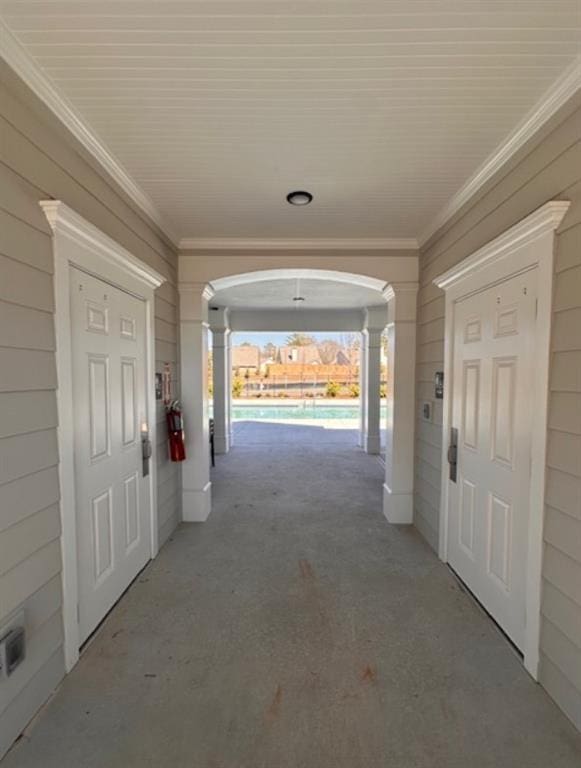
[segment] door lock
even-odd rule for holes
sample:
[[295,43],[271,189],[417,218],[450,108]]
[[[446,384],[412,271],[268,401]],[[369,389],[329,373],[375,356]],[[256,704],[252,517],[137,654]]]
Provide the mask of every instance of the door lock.
[[449,465],[449,478],[454,484],[457,480],[458,445],[458,432],[457,428],[451,428],[450,439],[450,443],[448,448],[447,457]]

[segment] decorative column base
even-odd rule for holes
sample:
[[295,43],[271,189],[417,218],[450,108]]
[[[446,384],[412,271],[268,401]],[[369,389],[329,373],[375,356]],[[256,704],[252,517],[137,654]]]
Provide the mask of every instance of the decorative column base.
[[210,514],[211,508],[211,482],[208,482],[203,489],[196,490],[194,489],[183,489],[182,496],[182,514],[184,522],[205,522]]
[[380,435],[371,435],[367,434],[369,435],[365,435],[363,445],[365,449],[366,453],[374,455],[380,454],[381,444],[381,439]]
[[383,486],[383,509],[384,515],[390,524],[413,524],[413,494],[408,492],[406,493],[393,493],[386,483]]
[[220,435],[214,434],[214,440],[215,452],[220,455],[229,453],[230,448],[230,440],[228,435]]

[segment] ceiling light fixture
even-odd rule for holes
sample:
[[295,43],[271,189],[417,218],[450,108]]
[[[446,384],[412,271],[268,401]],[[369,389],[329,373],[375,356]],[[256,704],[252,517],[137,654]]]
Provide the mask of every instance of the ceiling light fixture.
[[293,298],[293,302],[304,302],[305,300],[305,298],[300,296],[297,296]]
[[299,206],[308,205],[313,199],[313,195],[307,191],[297,190],[289,193],[286,197],[287,202],[292,205]]

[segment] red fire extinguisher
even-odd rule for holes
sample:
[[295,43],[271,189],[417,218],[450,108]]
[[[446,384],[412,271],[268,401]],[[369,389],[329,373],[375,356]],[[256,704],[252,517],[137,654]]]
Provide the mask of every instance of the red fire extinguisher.
[[169,453],[171,461],[176,462],[181,462],[186,458],[182,415],[178,400],[175,400],[167,406],[166,415],[169,445]]

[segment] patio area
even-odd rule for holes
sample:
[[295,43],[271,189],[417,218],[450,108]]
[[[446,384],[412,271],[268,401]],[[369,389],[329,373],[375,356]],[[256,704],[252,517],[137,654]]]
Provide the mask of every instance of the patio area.
[[130,765],[181,768],[357,768],[392,765],[398,768],[495,768],[502,766],[575,768],[581,759],[581,736],[524,669],[509,643],[412,527],[390,527],[381,514],[382,467],[376,458],[354,448],[354,432],[307,427],[248,423],[237,426],[238,442],[228,456],[220,456],[213,476],[214,506],[207,523],[181,525],[156,560],[147,567],[106,620],[75,669],[3,762],[3,768],[63,768],[123,768]]

